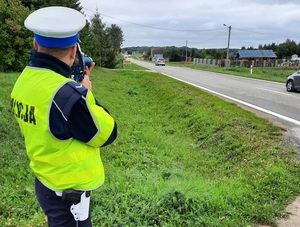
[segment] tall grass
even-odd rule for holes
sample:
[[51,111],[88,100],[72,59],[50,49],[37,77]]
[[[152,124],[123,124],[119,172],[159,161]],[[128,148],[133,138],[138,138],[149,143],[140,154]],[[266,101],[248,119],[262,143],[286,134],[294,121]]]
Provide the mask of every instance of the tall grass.
[[[119,135],[115,143],[101,150],[101,155],[106,169],[106,183],[92,194],[92,214],[94,226],[250,226],[258,223],[276,226],[274,218],[284,216],[284,207],[299,193],[300,173],[299,162],[296,161],[296,149],[287,143],[282,136],[284,130],[231,103],[227,103],[220,99],[195,88],[155,73],[136,70],[108,70],[97,68],[93,71],[93,91],[99,102],[109,109],[119,125]],[[0,195],[0,226],[46,226],[45,218],[34,197],[33,182],[33,175],[29,169],[24,144],[15,120],[9,110],[10,106],[9,94],[18,74],[2,74],[0,76],[1,87],[0,114],[0,144],[3,150],[0,154],[1,175],[0,180],[2,191]]]

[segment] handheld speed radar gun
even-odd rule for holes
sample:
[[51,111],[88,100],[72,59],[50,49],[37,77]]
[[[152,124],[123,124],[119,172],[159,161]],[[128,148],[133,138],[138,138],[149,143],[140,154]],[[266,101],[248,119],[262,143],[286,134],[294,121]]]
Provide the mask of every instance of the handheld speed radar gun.
[[89,56],[82,52],[79,44],[77,44],[77,48],[76,57],[74,63],[71,68],[72,70],[72,77],[76,82],[80,82],[83,80],[85,72],[85,68],[86,66],[89,67],[92,65],[93,61],[93,59]]

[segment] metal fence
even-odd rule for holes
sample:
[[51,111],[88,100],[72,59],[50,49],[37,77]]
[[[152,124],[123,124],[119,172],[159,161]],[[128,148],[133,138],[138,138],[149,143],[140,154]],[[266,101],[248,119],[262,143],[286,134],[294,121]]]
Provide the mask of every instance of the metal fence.
[[218,67],[225,67],[223,66],[232,67],[246,67],[250,68],[251,66],[254,67],[291,67],[295,68],[296,67],[300,67],[300,61],[298,60],[295,61],[273,60],[224,60],[208,59],[194,58],[193,60],[193,64],[198,65],[206,65]]

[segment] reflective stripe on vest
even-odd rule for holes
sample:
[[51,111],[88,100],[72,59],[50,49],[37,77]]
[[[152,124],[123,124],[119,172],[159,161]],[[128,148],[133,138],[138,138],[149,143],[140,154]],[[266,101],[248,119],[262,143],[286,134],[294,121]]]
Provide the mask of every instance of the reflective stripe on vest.
[[50,133],[49,126],[49,113],[52,101],[54,96],[60,87],[66,83],[73,80],[66,78],[50,70],[36,68],[26,67],[17,81],[11,94],[12,102],[12,110],[20,126],[22,132],[25,138],[25,142],[27,153],[30,159],[30,166],[35,174],[43,184],[54,190],[76,189],[81,190],[90,190],[99,187],[104,181],[104,170],[100,155],[100,149],[97,147],[93,147],[80,141],[74,139],[64,140],[59,140]]

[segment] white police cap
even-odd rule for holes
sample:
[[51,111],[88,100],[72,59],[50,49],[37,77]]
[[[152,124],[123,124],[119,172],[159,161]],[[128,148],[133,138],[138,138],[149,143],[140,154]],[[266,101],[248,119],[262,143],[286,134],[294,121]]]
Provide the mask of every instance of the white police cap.
[[30,14],[26,19],[24,23],[25,27],[34,32],[34,36],[37,43],[43,47],[54,48],[60,48],[69,47],[75,44],[79,41],[79,36],[78,32],[86,25],[86,20],[83,14],[76,10],[70,8],[58,6],[53,6],[51,7],[42,8]]

